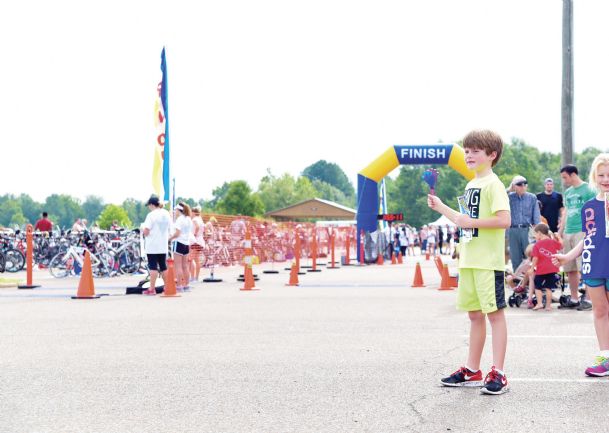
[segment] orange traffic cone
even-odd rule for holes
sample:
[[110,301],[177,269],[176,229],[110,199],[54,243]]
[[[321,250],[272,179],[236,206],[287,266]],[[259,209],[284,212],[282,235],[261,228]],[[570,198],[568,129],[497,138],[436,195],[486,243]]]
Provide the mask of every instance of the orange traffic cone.
[[170,258],[167,260],[167,264],[166,279],[164,282],[164,290],[160,297],[180,297],[181,295],[177,293],[174,271],[174,260]]
[[89,251],[85,250],[82,270],[76,296],[72,296],[72,299],[96,299],[100,296],[95,295],[94,282],[92,272],[92,267],[91,262],[90,255]]
[[239,290],[244,291],[258,290],[255,286],[255,282],[251,265],[246,265],[246,266],[244,274],[244,287]]
[[398,254],[397,261],[398,264],[403,264],[403,255],[402,257],[401,250]]
[[423,280],[421,268],[419,262],[416,263],[416,264],[414,280],[412,286],[410,286],[414,288],[425,287]]
[[394,252],[392,250],[391,257],[391,264],[393,265],[397,264],[397,262],[396,257]]
[[382,252],[379,252],[377,256],[377,265],[383,265],[384,263],[384,258]]
[[430,254],[428,250],[426,252],[426,260],[429,261],[430,259]]
[[286,286],[299,286],[298,274],[298,270],[296,264],[297,263],[293,263],[291,268],[289,282]]
[[438,290],[453,290],[450,283],[450,278],[449,274],[448,265],[444,264],[442,272],[441,284]]
[[252,246],[251,235],[248,227],[245,234],[244,248],[245,252],[244,261],[244,286],[239,290],[246,291],[259,290],[255,288],[255,283],[252,266],[253,262],[253,251]]

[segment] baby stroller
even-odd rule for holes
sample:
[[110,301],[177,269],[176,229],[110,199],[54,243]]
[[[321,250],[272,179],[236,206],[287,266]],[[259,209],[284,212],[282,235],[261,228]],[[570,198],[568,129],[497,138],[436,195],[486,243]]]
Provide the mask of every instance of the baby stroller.
[[[508,305],[511,307],[520,307],[522,303],[528,301],[528,288],[523,284],[524,278],[519,280],[512,294],[508,299]],[[556,279],[555,288],[552,292],[556,290],[560,290],[560,295],[557,302],[563,307],[565,306],[570,296],[564,293],[565,287],[565,276],[563,271],[562,273],[556,275]],[[533,294],[531,301],[534,307],[536,306],[538,301],[536,296]],[[543,295],[544,299],[545,295]]]
[[[522,303],[528,301],[528,288],[523,285],[523,279],[518,281],[517,286],[514,288],[513,292],[508,299],[508,305],[511,307],[520,307]],[[533,301],[536,302],[536,300]]]

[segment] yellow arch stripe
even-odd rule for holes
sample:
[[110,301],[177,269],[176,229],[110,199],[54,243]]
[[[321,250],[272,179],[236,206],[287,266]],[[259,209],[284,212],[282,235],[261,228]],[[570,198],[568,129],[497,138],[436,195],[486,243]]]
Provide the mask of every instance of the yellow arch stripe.
[[360,175],[378,182],[394,169],[400,165],[394,148],[392,145],[391,147],[359,173],[362,174]]
[[[376,182],[380,182],[383,178],[393,170],[400,165],[394,146],[392,146],[359,173],[359,174]],[[468,180],[471,180],[474,176],[474,172],[467,168],[465,161],[465,152],[459,145],[453,144],[451,150],[448,162],[448,166],[452,168]]]

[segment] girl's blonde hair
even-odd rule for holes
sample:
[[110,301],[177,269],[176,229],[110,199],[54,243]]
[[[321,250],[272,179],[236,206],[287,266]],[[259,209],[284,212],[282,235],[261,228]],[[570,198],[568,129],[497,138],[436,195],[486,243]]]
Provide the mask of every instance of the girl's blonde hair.
[[609,153],[602,153],[597,155],[593,161],[591,167],[589,178],[589,185],[593,188],[598,191],[598,185],[596,181],[596,176],[599,166],[604,165],[609,165]]

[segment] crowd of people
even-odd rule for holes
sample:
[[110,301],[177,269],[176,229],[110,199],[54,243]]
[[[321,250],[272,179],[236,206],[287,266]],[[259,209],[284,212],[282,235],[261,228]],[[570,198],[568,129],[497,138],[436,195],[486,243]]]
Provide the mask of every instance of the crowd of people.
[[419,229],[407,224],[396,224],[394,223],[381,230],[386,240],[387,250],[384,255],[389,259],[393,253],[396,257],[399,253],[404,257],[408,256],[423,255],[453,255],[459,238],[458,228],[454,225],[446,224],[434,224],[424,225]]
[[[561,279],[554,276],[548,279],[535,278],[533,274],[537,261],[550,263],[547,268],[542,265],[542,269],[553,269],[553,274],[560,272],[551,263],[551,259],[539,255],[536,248],[533,248],[538,241],[539,233],[555,242],[557,247],[545,250],[557,255],[560,250],[569,251],[584,239],[585,234],[582,230],[582,209],[585,203],[595,197],[598,192],[580,177],[578,168],[570,163],[560,169],[561,180],[566,188],[564,196],[554,190],[554,182],[551,177],[544,180],[544,191],[535,195],[527,191],[528,181],[522,176],[515,176],[509,188],[509,197],[511,216],[511,225],[507,232],[509,248],[506,252],[506,262],[508,257],[511,262],[511,281],[520,279],[529,287],[528,306],[537,310],[542,308],[538,305],[534,308],[531,295],[537,290],[556,289]],[[581,257],[565,262],[562,266],[567,281],[570,294],[562,307],[588,311],[593,307],[585,295],[579,299],[581,264]],[[547,302],[546,309],[551,309],[551,304]],[[541,285],[545,287],[535,287]]]

